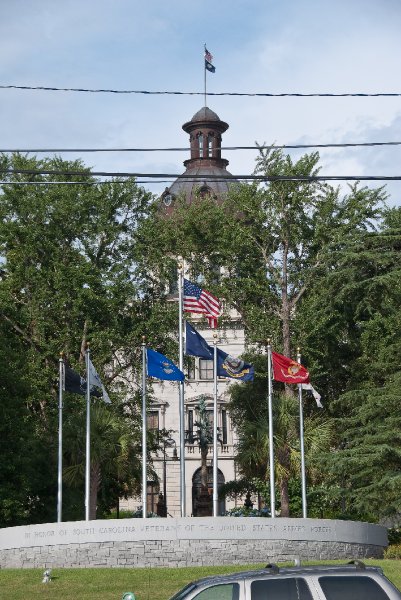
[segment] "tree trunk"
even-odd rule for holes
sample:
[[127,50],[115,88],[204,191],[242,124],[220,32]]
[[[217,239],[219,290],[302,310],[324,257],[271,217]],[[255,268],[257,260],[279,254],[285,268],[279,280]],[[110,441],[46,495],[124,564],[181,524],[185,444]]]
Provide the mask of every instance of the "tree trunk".
[[288,297],[288,267],[287,263],[288,253],[288,244],[286,243],[283,250],[282,278],[281,285],[281,304],[282,302],[281,311],[282,325],[283,347],[283,352],[285,356],[290,357],[291,348],[290,337],[290,305]]
[[281,507],[281,517],[290,517],[289,504],[288,477],[286,477],[281,480],[280,485]]
[[99,464],[91,465],[90,472],[90,493],[89,512],[89,516],[90,520],[95,520],[97,511],[97,502],[98,492],[100,488],[101,480],[101,473]]
[[202,489],[207,490],[208,488],[208,482],[207,463],[208,447],[207,446],[201,448],[201,483]]

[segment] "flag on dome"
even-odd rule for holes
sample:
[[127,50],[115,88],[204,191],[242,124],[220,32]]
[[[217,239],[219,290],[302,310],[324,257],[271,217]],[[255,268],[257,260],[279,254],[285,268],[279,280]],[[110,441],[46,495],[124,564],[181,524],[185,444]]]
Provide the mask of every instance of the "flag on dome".
[[184,373],[170,360],[162,354],[151,349],[147,348],[146,350],[147,358],[147,375],[163,380],[178,381],[184,381]]
[[204,290],[195,284],[184,278],[183,307],[185,312],[200,313],[205,315],[211,328],[217,328],[217,319],[221,313],[221,308],[220,301],[208,291]]
[[272,352],[273,378],[274,380],[286,383],[295,384],[300,384],[309,383],[309,373],[307,369],[295,361],[289,358],[275,352]]
[[205,46],[205,55],[204,53],[205,61],[205,69],[213,73],[215,72],[215,66],[212,64],[213,58],[212,54],[207,50],[206,45]]

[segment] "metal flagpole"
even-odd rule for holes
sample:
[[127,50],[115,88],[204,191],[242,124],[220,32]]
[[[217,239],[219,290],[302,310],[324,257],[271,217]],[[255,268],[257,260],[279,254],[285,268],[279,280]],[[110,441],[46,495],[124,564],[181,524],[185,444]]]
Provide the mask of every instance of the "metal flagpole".
[[86,395],[86,411],[87,415],[86,426],[86,455],[85,478],[85,520],[88,521],[90,520],[90,367],[89,369],[90,353],[89,345],[88,343],[85,355],[86,367],[87,384]]
[[58,481],[57,504],[57,522],[62,522],[62,440],[63,418],[63,400],[64,378],[64,365],[63,354],[61,354],[59,360],[59,407],[58,405],[59,413],[59,420],[58,443]]
[[214,355],[213,367],[214,381],[214,393],[213,416],[213,516],[218,517],[218,451],[217,428],[217,337],[217,333],[213,333]]
[[275,486],[274,463],[274,454],[273,431],[273,421],[272,398],[272,387],[271,364],[271,348],[270,339],[267,339],[268,345],[267,344],[268,355],[268,409],[269,431],[269,460],[270,482],[270,502],[271,518],[275,518]]
[[[206,68],[205,55],[204,58],[204,105],[206,108],[207,104],[206,85]],[[206,42],[204,45],[204,56],[206,53]]]
[[[307,518],[307,510],[306,487],[306,474],[305,463],[304,440],[304,427],[303,412],[302,389],[302,384],[298,384],[299,409],[300,429],[300,438],[301,460],[301,473],[302,495],[302,508],[303,518]],[[301,364],[301,359],[300,348],[297,348],[297,362]]]
[[[185,474],[185,413],[184,390],[184,381],[179,381],[179,409],[180,431],[180,497],[181,517],[186,517],[186,497]],[[184,366],[183,330],[183,282],[184,262],[180,261],[178,265],[178,289],[179,311],[179,369],[183,372]]]
[[147,518],[147,423],[146,400],[146,377],[147,373],[146,352],[146,339],[144,335],[142,338],[142,518]]

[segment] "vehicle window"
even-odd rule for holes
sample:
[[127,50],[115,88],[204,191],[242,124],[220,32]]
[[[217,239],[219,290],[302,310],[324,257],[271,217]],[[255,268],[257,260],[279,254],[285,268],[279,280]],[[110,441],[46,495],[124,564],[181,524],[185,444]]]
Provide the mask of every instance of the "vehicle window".
[[370,577],[362,576],[325,576],[319,578],[319,582],[326,596],[327,600],[389,600],[388,596],[378,583]]
[[261,580],[252,582],[251,587],[251,600],[314,600],[305,580],[301,578],[285,578],[281,579]]
[[205,589],[195,596],[194,599],[199,600],[239,600],[239,583],[232,583],[230,584],[224,584],[212,586]]

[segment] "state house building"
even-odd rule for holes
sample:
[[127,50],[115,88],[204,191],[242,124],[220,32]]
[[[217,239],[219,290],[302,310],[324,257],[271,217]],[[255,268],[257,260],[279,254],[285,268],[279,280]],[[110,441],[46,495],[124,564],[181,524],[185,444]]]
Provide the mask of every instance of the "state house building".
[[[227,171],[228,161],[221,157],[222,135],[228,128],[228,124],[220,120],[217,114],[207,107],[203,107],[182,127],[190,136],[190,158],[184,162],[186,170],[170,187],[165,189],[160,199],[161,207],[168,216],[173,217],[175,199],[184,197],[189,205],[195,197],[212,196],[218,203],[227,193],[230,186],[238,181]],[[153,465],[159,481],[148,481],[147,498],[147,510],[163,516],[180,517],[179,406],[178,383],[153,380],[153,400],[148,409],[147,430],[168,430],[172,432],[162,445],[162,449],[153,458]],[[185,450],[186,516],[201,516],[212,515],[213,479],[212,466],[213,448],[210,444],[207,460],[209,503],[201,502],[201,455],[199,447],[195,439],[200,400],[204,399],[208,418],[213,422],[213,361],[195,357],[186,374],[184,387],[185,409]],[[218,378],[218,422],[219,434],[218,457],[218,486],[237,477],[234,459],[234,447],[236,440],[227,408],[229,399],[228,388],[235,380],[226,378]],[[219,337],[218,346],[231,355],[239,357],[245,349],[244,331],[237,313],[231,315],[231,325],[222,332],[217,330]],[[213,334],[216,330],[211,330],[203,320],[191,315],[192,322],[209,344],[213,346]],[[120,502],[120,508],[134,510],[141,505],[141,498]],[[226,499],[219,502],[219,514],[235,506],[235,501]]]

